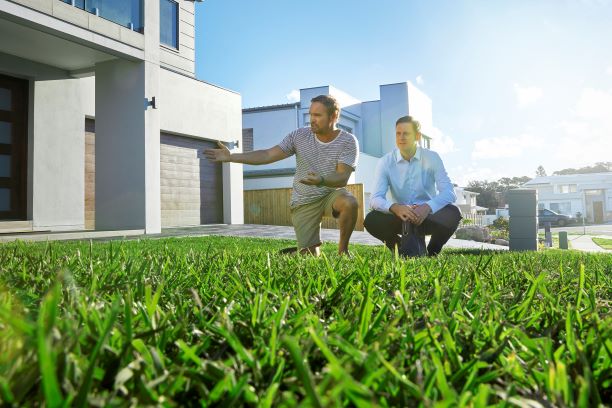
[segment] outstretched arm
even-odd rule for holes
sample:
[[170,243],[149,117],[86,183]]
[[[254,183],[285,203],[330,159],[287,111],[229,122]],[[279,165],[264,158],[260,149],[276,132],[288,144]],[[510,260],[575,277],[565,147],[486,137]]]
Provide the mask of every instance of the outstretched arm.
[[243,153],[231,153],[227,147],[220,142],[217,142],[219,147],[218,149],[207,149],[203,151],[209,160],[217,162],[228,162],[241,163],[255,165],[266,164],[278,161],[290,157],[278,146],[263,150],[259,150]]

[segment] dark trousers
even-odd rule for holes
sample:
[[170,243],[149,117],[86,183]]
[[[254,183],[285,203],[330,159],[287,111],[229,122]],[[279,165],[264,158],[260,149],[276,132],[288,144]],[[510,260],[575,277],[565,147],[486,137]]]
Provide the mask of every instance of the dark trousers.
[[[446,243],[455,232],[462,218],[460,211],[456,206],[449,204],[434,214],[429,214],[420,226],[414,226],[413,231],[422,236],[431,235],[431,238],[427,248],[428,255],[433,256],[437,255]],[[393,252],[395,247],[400,245],[402,230],[402,220],[394,215],[372,210],[365,218],[364,225],[367,231],[376,238],[384,242],[387,247]]]

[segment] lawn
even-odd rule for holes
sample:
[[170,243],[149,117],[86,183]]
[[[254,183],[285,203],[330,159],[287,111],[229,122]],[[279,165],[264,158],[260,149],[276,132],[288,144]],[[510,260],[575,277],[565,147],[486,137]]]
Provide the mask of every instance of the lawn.
[[197,238],[88,243],[6,244],[0,247],[0,405],[93,406],[196,406],[428,406],[596,406],[612,400],[612,255],[552,250],[536,253],[445,251],[436,259],[398,260],[381,247],[353,246],[354,259],[337,258],[335,245],[325,245],[323,258],[280,256],[275,251],[289,245],[288,241],[207,237]]
[[600,238],[592,238],[593,242],[594,242],[603,249],[612,250],[612,239]]

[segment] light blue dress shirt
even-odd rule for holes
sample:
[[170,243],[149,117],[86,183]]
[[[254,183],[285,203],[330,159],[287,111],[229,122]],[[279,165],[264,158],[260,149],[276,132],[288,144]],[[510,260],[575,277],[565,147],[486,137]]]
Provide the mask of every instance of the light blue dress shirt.
[[[371,208],[382,212],[389,213],[389,209],[393,203],[408,205],[427,203],[434,214],[447,205],[456,202],[454,187],[449,178],[440,157],[436,152],[418,146],[415,155],[409,160],[405,160],[397,148],[380,159],[377,165],[375,179],[375,187],[370,202]],[[391,194],[392,201],[386,200],[388,190]]]

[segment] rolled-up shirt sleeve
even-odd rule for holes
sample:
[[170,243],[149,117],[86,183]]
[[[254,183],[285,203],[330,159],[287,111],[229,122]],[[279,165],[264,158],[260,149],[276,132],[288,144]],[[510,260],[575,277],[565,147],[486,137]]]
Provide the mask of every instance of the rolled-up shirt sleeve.
[[441,159],[439,155],[435,154],[435,183],[438,194],[427,202],[433,213],[435,213],[447,205],[456,202],[456,196],[453,185],[448,175]]
[[389,209],[393,203],[386,199],[386,195],[389,188],[388,171],[385,156],[378,161],[375,173],[375,186],[370,201],[370,206],[372,209],[386,213],[390,213]]

